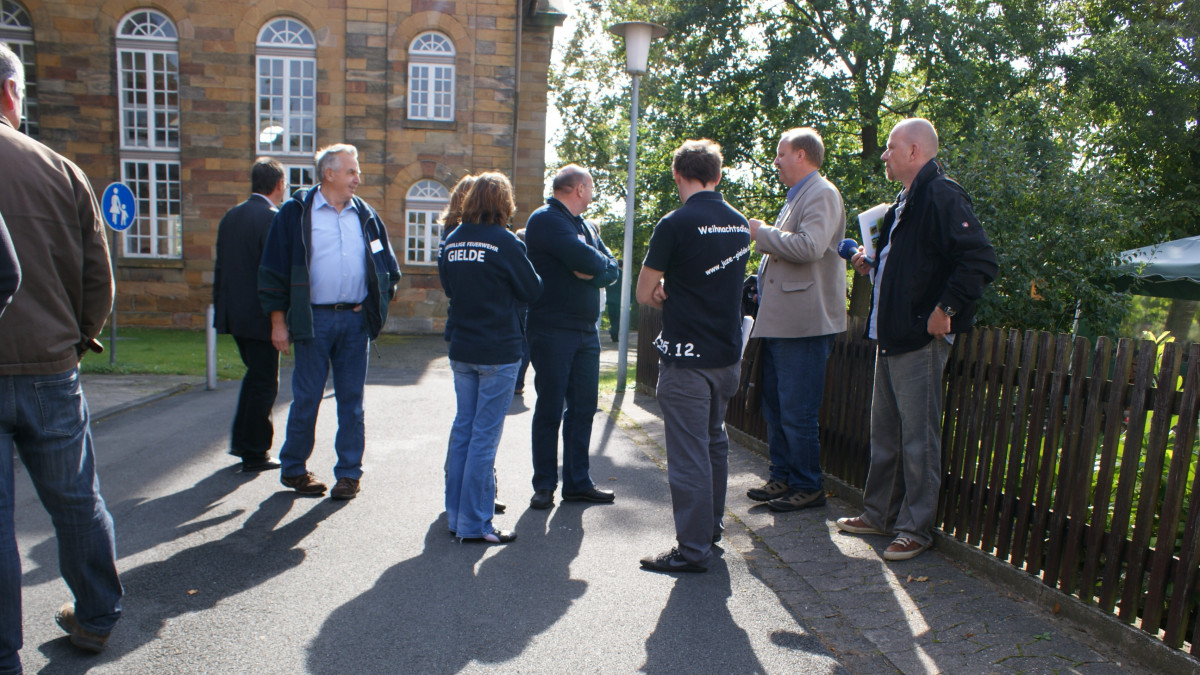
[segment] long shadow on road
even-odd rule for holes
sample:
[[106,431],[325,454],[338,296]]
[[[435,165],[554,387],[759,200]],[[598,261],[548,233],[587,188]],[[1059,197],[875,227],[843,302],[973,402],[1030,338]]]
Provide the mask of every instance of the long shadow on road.
[[727,604],[732,593],[729,571],[723,559],[715,558],[707,574],[681,577],[676,580],[655,629],[646,642],[647,660],[640,670],[650,675],[663,675],[684,672],[719,672],[752,674],[765,672],[745,631],[733,619]]
[[[308,671],[314,673],[396,672],[399,663],[405,672],[436,674],[457,673],[472,662],[495,664],[507,662],[520,656],[532,639],[554,625],[586,590],[587,582],[570,578],[570,564],[578,554],[582,541],[583,509],[556,509],[547,523],[548,512],[526,510],[515,527],[521,539],[480,562],[488,548],[484,545],[457,542],[449,534],[444,516],[432,523],[426,534],[422,553],[387,570],[372,589],[332,612],[309,648]],[[536,571],[536,587],[532,585],[534,567]]]
[[297,545],[345,503],[321,500],[300,517],[277,529],[278,525],[299,500],[293,493],[280,491],[264,500],[241,528],[218,540],[182,550],[166,560],[149,563],[123,573],[121,579],[125,588],[124,613],[136,621],[136,630],[117,630],[99,661],[80,662],[78,653],[64,636],[42,644],[38,649],[50,660],[45,672],[74,674],[85,672],[91,667],[116,660],[155,639],[167,621],[182,615],[211,609],[221,601],[255,587],[301,564],[306,553]]

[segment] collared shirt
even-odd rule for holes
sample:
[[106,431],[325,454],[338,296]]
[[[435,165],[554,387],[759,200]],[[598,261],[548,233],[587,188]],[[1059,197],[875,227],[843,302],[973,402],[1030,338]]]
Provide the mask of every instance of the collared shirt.
[[[808,174],[789,189],[786,198],[785,206],[777,217],[774,227],[778,227],[789,210],[789,206],[799,193],[804,185],[814,176],[818,173],[815,169]],[[760,264],[757,273],[756,282],[759,298],[762,298],[764,273],[770,255],[764,255],[760,260]]]
[[817,171],[812,171],[790,188],[787,194],[787,201],[790,202],[797,196],[802,188],[813,176],[817,174]]
[[324,198],[323,193],[319,189],[313,200],[311,219],[312,229],[312,246],[310,266],[310,302],[315,305],[342,303],[360,303],[367,297],[366,276],[366,247],[363,236],[362,225],[353,200],[340,212]]
[[873,285],[873,299],[871,316],[869,318],[869,339],[877,339],[877,328],[879,305],[880,301],[879,292],[880,287],[879,280],[881,280],[893,238],[900,223],[902,214],[908,198],[908,190],[904,189],[900,194],[897,200],[891,233],[889,234],[888,243],[878,253],[879,262],[878,267],[871,271],[870,277]]
[[268,202],[271,207],[277,209],[279,205],[272,200],[268,196],[261,193],[252,193],[252,196],[257,196]]

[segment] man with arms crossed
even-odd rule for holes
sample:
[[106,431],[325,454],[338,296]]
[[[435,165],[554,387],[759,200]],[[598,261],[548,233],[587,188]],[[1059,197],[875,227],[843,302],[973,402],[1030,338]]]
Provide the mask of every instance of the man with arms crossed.
[[356,147],[339,143],[322,149],[315,156],[320,185],[297,192],[279,209],[268,235],[259,272],[259,300],[272,322],[272,342],[279,353],[288,353],[290,341],[294,341],[296,352],[292,381],[293,401],[289,413],[285,442],[280,452],[282,484],[303,495],[322,495],[326,488],[305,466],[313,450],[316,419],[331,366],[339,424],[334,447],[338,459],[333,472],[337,481],[329,497],[340,500],[353,499],[359,491],[365,440],[363,394],[367,372],[369,341],[377,337],[386,320],[387,308],[401,275],[383,222],[372,207],[353,194],[361,181]]
[[18,130],[25,82],[22,62],[12,50],[0,43],[0,188],[0,206],[23,274],[20,287],[0,322],[0,599],[0,674],[21,673],[19,653],[22,646],[21,570],[14,525],[14,449],[17,453],[55,527],[61,575],[76,600],[59,608],[56,619],[76,648],[100,653],[121,614],[123,589],[117,575],[113,523],[100,491],[88,410],[79,378],[79,358],[89,349],[101,349],[95,341],[112,306],[114,287],[105,233],[96,199],[86,175],[74,164]]
[[278,390],[279,353],[271,343],[271,321],[263,312],[257,296],[257,273],[268,232],[286,188],[283,167],[275,159],[259,158],[251,169],[252,195],[245,201],[229,210],[219,224],[213,288],[215,310],[213,327],[219,332],[233,335],[246,370],[241,387],[231,435],[231,454],[241,458],[243,472],[256,472],[279,468],[280,464],[271,460],[268,454],[273,440],[272,412]]
[[845,230],[845,214],[841,195],[835,187],[818,172],[824,161],[824,147],[820,135],[812,128],[795,128],[783,133],[774,162],[782,182],[788,189],[786,204],[772,227],[754,218],[748,222],[759,252],[764,254],[758,277],[759,309],[751,336],[765,338],[762,347],[763,369],[762,412],[766,422],[770,465],[767,483],[746,493],[750,499],[766,502],[773,511],[792,511],[826,504],[820,460],[819,415],[823,395],[826,364],[836,334],[846,330],[846,265],[836,252]]
[[728,439],[724,422],[728,400],[738,389],[741,357],[741,295],[750,242],[747,219],[714,191],[721,178],[721,147],[708,139],[688,141],[674,151],[672,172],[683,206],[664,217],[655,227],[637,286],[637,302],[662,309],[662,331],[654,342],[660,353],[660,371],[656,395],[663,412],[668,463],[668,475],[678,546],[664,553],[640,560],[643,569],[667,572],[705,572],[712,556],[711,546],[722,538],[728,467]]
[[600,288],[610,285],[617,278],[618,264],[592,228],[580,217],[593,199],[593,178],[582,168],[573,164],[562,167],[553,180],[553,196],[528,219],[525,239],[530,260],[543,282],[543,294],[528,307],[527,332],[537,395],[532,423],[533,495],[529,505],[535,509],[550,509],[558,480],[558,432],[562,427],[562,496],[565,501],[614,502],[614,492],[596,488],[589,475],[590,436],[598,397],[599,363],[600,350],[597,325],[600,309]]
[[941,476],[941,412],[943,371],[954,334],[970,330],[974,322],[975,303],[998,272],[996,256],[964,189],[946,176],[937,161],[938,139],[932,123],[917,117],[900,122],[892,129],[883,158],[888,179],[900,182],[904,187],[882,221],[875,262],[866,259],[862,247],[851,259],[856,272],[872,275],[874,290],[866,336],[878,342],[871,415],[871,462],[864,491],[864,514],[837,520],[838,529],[857,534],[897,535],[882,555],[887,560],[907,560],[931,547]]

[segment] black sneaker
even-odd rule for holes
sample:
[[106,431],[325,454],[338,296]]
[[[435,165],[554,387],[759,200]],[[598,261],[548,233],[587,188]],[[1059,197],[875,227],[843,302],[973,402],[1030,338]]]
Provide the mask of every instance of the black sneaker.
[[768,480],[764,485],[747,491],[747,497],[754,501],[765,502],[789,496],[795,491],[789,485],[772,480]]
[[649,556],[641,559],[640,563],[643,569],[662,572],[702,573],[706,572],[708,568],[687,561],[675,547],[670,550],[656,556]]
[[786,497],[772,500],[766,503],[770,510],[781,512],[794,511],[807,508],[824,506],[826,503],[826,496],[824,490],[820,490],[809,493],[806,493],[797,491]]

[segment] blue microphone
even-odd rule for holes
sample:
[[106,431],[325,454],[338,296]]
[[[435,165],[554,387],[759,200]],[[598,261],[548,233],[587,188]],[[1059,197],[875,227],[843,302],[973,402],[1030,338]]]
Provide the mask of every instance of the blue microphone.
[[859,244],[854,239],[846,238],[838,245],[838,252],[839,256],[849,261],[853,255],[858,251]]

